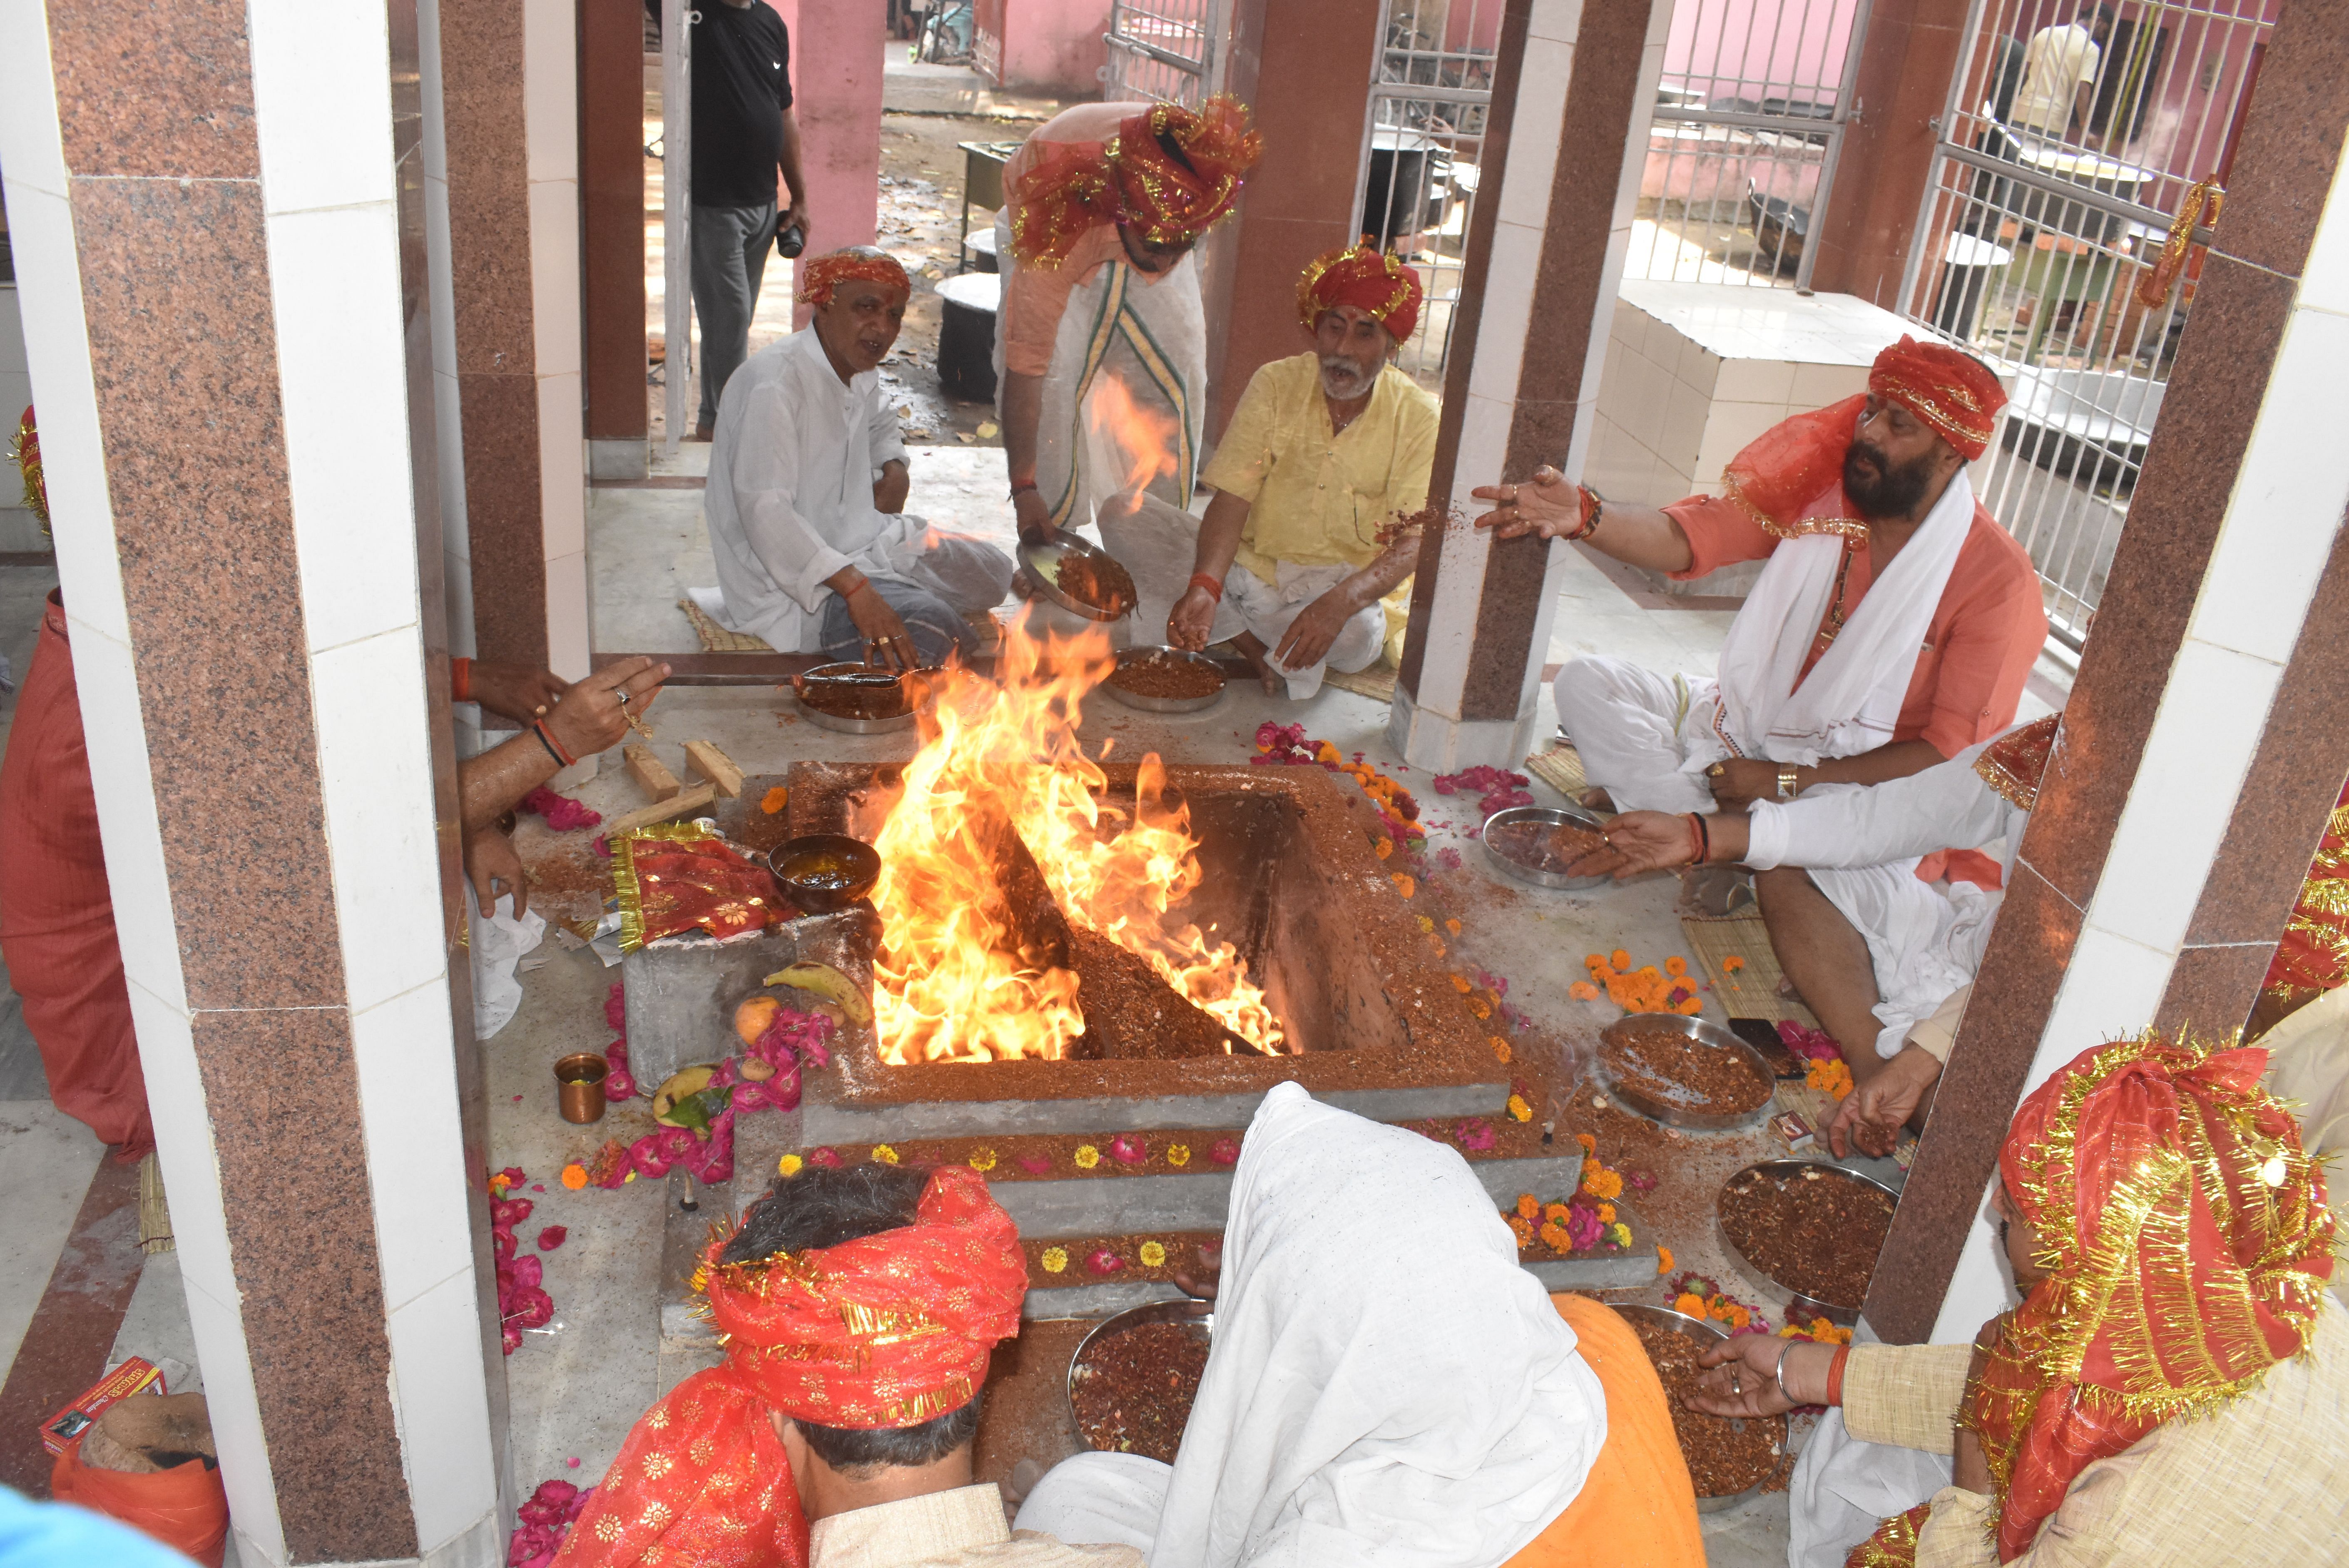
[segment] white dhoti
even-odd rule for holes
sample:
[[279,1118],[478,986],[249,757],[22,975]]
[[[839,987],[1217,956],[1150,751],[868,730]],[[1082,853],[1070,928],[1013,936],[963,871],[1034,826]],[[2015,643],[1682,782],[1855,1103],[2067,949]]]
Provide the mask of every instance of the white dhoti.
[[1596,655],[1570,661],[1561,668],[1553,687],[1558,719],[1578,753],[1588,782],[1607,791],[1617,811],[1712,812],[1715,803],[1702,775],[1685,771],[1693,749],[1692,722],[1700,731],[1716,706],[1717,683],[1708,677],[1661,674],[1623,659]]
[[[1276,583],[1268,583],[1245,566],[1235,563],[1225,578],[1225,590],[1210,635],[1211,641],[1227,641],[1245,630],[1255,636],[1269,651],[1276,650],[1297,618],[1321,596],[1350,577],[1356,569],[1342,563],[1313,566],[1276,563]],[[1283,674],[1288,698],[1299,701],[1315,695],[1328,669],[1349,674],[1374,664],[1383,650],[1387,621],[1383,604],[1376,600],[1348,618],[1320,661],[1297,669],[1268,659]]]
[[1878,1054],[1888,1059],[1899,1054],[1913,1024],[1931,1015],[1952,992],[1970,983],[1978,969],[2002,895],[1963,881],[1931,885],[1917,878],[1918,857],[1868,867],[1810,869],[1809,877],[1866,940],[1880,1000],[1873,1011],[1882,1025],[1877,1043]]
[[1948,1457],[1856,1438],[1847,1431],[1841,1409],[1830,1409],[1818,1424],[1799,1456],[1789,1487],[1789,1568],[1841,1568],[1852,1549],[1873,1534],[1880,1521],[1928,1501],[1951,1482],[1953,1463]]

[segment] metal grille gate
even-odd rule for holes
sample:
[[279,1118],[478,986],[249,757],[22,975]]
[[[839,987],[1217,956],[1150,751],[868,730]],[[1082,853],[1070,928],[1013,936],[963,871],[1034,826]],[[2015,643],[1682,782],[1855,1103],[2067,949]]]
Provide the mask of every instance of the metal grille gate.
[[2157,305],[2138,293],[2192,182],[2211,175],[2224,183],[2278,0],[1974,0],[1959,69],[1952,79],[1898,309],[2000,366],[2016,390],[1982,502],[2033,554],[2056,637],[2077,649],[2095,614],[2192,296],[2202,252],[2195,244],[2182,277]]
[[1854,88],[1870,0],[1680,0],[1674,8],[1626,274],[1651,279],[1807,289],[1816,258],[1806,231],[1827,202],[1848,119],[1858,112]]
[[1109,61],[1103,68],[1104,101],[1164,100],[1195,108],[1219,85],[1223,0],[1112,0],[1107,42]]
[[1464,268],[1466,245],[1478,187],[1503,0],[1385,0],[1382,46],[1375,68],[1365,129],[1356,228],[1419,268],[1426,291],[1420,328],[1402,349],[1397,363],[1423,385],[1440,392]]

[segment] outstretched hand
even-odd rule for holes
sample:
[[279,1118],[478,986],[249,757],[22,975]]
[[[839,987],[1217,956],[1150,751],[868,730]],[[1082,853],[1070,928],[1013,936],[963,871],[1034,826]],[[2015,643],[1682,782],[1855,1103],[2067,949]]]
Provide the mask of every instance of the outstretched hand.
[[1648,872],[1692,864],[1694,847],[1686,818],[1653,811],[1636,811],[1614,816],[1604,825],[1607,842],[1569,866],[1567,874],[1577,877],[1610,876],[1619,881]]
[[656,698],[671,668],[641,655],[609,666],[566,688],[544,722],[565,751],[574,757],[584,757],[607,750],[628,732],[628,714],[643,715]]
[[1525,483],[1482,486],[1472,491],[1474,498],[1499,503],[1495,509],[1475,518],[1475,526],[1493,529],[1497,538],[1512,539],[1532,535],[1549,539],[1577,531],[1582,522],[1583,504],[1579,487],[1568,482],[1558,469],[1544,464]]

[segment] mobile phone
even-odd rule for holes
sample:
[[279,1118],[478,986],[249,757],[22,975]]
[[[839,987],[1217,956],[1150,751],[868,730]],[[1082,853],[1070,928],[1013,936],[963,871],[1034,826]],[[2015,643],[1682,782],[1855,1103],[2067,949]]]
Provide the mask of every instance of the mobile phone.
[[1772,1020],[1733,1016],[1728,1022],[1731,1031],[1759,1053],[1778,1078],[1802,1078],[1807,1068],[1783,1043]]

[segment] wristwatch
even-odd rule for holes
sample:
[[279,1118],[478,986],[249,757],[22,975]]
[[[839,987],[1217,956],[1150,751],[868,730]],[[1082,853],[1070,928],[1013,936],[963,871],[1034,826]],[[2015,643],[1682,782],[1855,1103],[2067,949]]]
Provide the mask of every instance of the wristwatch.
[[1776,797],[1780,800],[1793,800],[1798,792],[1796,769],[1792,765],[1780,767],[1776,775]]

